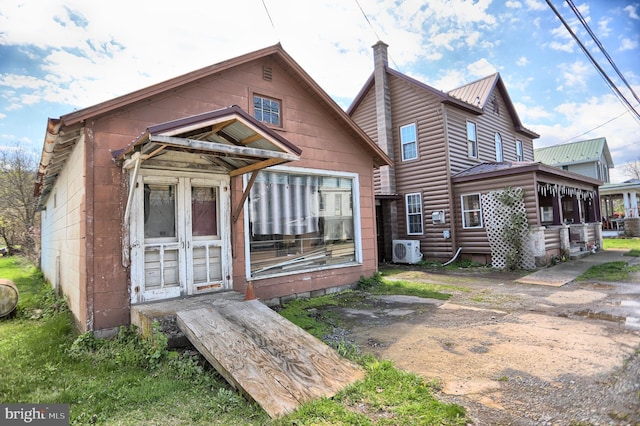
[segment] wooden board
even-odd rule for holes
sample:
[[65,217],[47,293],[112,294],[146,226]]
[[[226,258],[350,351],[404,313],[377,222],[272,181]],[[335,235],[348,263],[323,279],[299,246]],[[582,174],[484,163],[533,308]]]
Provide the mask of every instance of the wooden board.
[[365,374],[357,365],[341,357],[330,347],[279,315],[256,299],[242,302],[231,301],[222,305],[177,312],[177,324],[190,341],[226,380],[248,397],[254,400],[274,419],[294,410],[302,403],[313,399],[332,396],[346,386],[362,378]]

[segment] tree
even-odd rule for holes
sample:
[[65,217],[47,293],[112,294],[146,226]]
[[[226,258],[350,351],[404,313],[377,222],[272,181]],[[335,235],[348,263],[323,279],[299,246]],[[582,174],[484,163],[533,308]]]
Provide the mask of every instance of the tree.
[[37,155],[24,149],[17,143],[14,148],[6,148],[0,151],[0,237],[6,245],[8,254],[12,255],[19,249],[26,255],[33,258],[37,256],[36,233],[38,226],[36,222],[37,210],[37,200],[34,195],[34,187],[36,175]]
[[623,171],[624,175],[629,177],[633,179],[640,179],[640,159],[633,162],[626,163],[623,167]]

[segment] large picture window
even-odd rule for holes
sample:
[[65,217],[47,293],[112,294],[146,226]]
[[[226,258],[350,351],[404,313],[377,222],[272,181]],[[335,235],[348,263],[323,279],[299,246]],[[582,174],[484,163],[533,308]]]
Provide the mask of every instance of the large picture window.
[[423,223],[422,204],[421,193],[414,193],[405,195],[406,200],[407,230],[408,235],[419,235],[423,233]]
[[358,187],[355,176],[336,176],[275,171],[260,171],[250,192],[249,199],[249,243],[250,277],[258,277],[276,274],[295,273],[304,270],[357,262],[355,232],[357,213],[353,209],[354,188]]
[[461,195],[463,229],[464,228],[482,228],[483,226],[480,194]]

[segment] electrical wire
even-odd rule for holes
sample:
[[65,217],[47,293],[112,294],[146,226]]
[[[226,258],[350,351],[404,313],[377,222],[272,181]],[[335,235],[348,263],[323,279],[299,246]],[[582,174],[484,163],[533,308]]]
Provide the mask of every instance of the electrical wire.
[[617,86],[606,73],[591,54],[576,34],[571,28],[550,0],[546,0],[546,2],[560,20],[570,34],[599,72],[601,76],[615,93],[618,98],[629,110],[640,123],[640,113],[636,111]]
[[629,90],[634,97],[637,102],[640,102],[640,100],[635,92],[626,79],[609,54],[603,45],[592,30],[583,16],[579,10],[575,5],[572,0],[566,0],[570,7],[578,18],[584,27],[605,57]]

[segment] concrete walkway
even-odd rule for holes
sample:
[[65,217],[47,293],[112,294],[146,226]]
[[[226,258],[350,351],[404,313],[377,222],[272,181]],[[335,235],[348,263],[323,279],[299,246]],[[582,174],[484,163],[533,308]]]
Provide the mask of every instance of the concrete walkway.
[[629,250],[618,250],[610,249],[608,250],[602,250],[579,259],[567,261],[550,267],[544,268],[516,280],[518,283],[543,285],[559,287],[575,279],[581,275],[594,265],[617,261],[625,261],[629,263],[638,263],[638,258],[622,256]]

